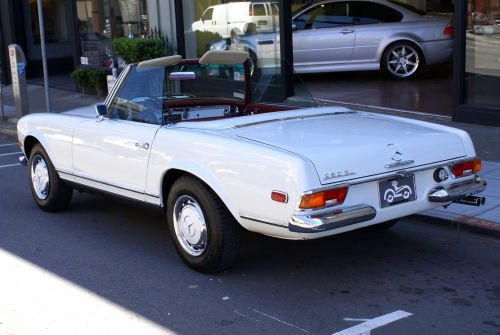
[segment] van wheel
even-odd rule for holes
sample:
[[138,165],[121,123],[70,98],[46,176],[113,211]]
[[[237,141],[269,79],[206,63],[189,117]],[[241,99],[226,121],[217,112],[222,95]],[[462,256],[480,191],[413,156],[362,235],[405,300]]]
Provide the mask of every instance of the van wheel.
[[240,37],[239,33],[240,33],[239,29],[233,29],[232,31],[231,29],[230,35],[232,43],[238,43],[240,41]]
[[257,56],[253,51],[249,50],[249,56],[248,60],[249,62],[250,76],[253,81],[254,81],[258,80],[261,76],[261,70],[258,66],[258,61]]
[[171,236],[177,252],[186,265],[195,270],[204,273],[211,273],[221,271],[231,266],[234,262],[239,252],[241,235],[240,226],[218,196],[202,181],[190,175],[183,175],[173,185],[167,199],[167,220]]
[[43,210],[49,212],[56,212],[66,210],[72,200],[73,189],[66,185],[60,178],[43,146],[39,144],[35,144],[30,154],[29,161],[29,176],[30,184],[33,196],[38,206]]

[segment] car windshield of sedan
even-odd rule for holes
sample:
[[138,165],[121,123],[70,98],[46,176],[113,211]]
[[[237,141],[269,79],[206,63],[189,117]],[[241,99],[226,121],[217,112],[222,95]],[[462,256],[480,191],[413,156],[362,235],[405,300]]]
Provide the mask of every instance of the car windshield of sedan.
[[[119,86],[116,93],[109,102],[108,117],[115,119],[127,120],[162,125],[186,121],[245,115],[248,103],[259,105],[271,104],[285,106],[289,109],[304,107],[317,107],[316,103],[298,77],[294,78],[294,89],[292,94],[285,94],[282,85],[281,66],[270,66],[259,69],[259,75],[253,77],[248,74],[251,89],[247,91],[247,84],[244,64],[225,65],[213,64],[201,64],[194,60],[187,60],[171,66],[153,66],[129,65],[122,74],[123,80],[119,80]],[[248,91],[250,98],[246,97]]]

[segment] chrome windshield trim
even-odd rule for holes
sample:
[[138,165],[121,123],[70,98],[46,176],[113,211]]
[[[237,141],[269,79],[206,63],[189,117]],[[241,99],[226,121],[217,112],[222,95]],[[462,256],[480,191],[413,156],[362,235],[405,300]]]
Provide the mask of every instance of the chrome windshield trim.
[[441,186],[431,189],[428,195],[428,200],[432,202],[450,202],[462,198],[466,196],[475,194],[481,192],[486,188],[487,184],[485,180],[481,177],[476,175],[474,178],[449,185],[445,187]]
[[286,121],[290,120],[303,119],[317,117],[346,114],[356,114],[359,112],[355,111],[344,111],[340,112],[336,112],[324,113],[310,115],[300,116],[296,116],[284,118],[281,118],[269,120],[254,122],[227,127],[226,129],[235,129],[240,128],[257,125],[275,122]]
[[288,228],[288,223],[284,223],[272,221],[264,219],[254,217],[246,215],[244,215],[240,213],[239,215],[241,218],[257,222],[275,226],[283,228]]
[[288,227],[291,232],[308,233],[315,233],[343,227],[371,220],[376,216],[377,212],[374,207],[367,205],[359,205],[351,207],[340,208],[320,214],[302,215],[297,215],[291,216]]

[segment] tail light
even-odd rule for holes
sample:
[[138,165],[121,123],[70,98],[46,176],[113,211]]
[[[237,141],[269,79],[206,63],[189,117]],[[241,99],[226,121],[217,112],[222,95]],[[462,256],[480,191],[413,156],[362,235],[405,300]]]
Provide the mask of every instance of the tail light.
[[299,207],[301,209],[311,209],[331,206],[341,204],[343,203],[347,195],[348,187],[343,187],[334,189],[321,191],[308,194],[305,194],[302,198]]
[[253,16],[253,9],[251,3],[249,6],[249,16]]
[[454,27],[453,29],[453,24],[451,21],[450,24],[449,22],[445,28],[443,33],[446,35],[453,35]]
[[481,167],[481,160],[479,159],[474,159],[472,160],[466,161],[453,164],[450,167],[452,172],[455,177],[459,177],[469,175],[477,172],[480,171]]

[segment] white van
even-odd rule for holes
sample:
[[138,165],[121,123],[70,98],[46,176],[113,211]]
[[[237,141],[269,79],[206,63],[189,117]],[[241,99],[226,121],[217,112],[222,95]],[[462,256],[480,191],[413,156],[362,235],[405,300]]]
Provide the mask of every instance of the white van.
[[272,32],[279,28],[279,19],[278,4],[274,2],[231,2],[233,3],[222,4],[209,7],[205,10],[200,20],[192,23],[192,31],[209,31],[214,33],[218,33],[224,38],[233,37],[249,33]]

